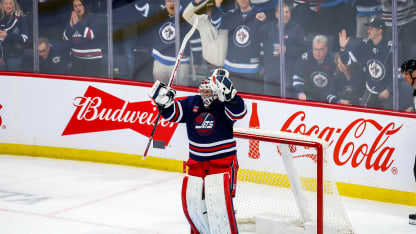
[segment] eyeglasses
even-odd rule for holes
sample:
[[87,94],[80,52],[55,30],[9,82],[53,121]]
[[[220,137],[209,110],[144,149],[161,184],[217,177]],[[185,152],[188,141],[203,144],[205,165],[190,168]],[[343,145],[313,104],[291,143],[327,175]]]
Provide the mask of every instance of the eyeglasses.
[[48,49],[46,48],[47,49],[39,50],[38,49],[38,53],[43,53],[47,52]]
[[313,48],[314,52],[315,51],[321,52],[319,51],[324,51],[327,49],[325,48]]

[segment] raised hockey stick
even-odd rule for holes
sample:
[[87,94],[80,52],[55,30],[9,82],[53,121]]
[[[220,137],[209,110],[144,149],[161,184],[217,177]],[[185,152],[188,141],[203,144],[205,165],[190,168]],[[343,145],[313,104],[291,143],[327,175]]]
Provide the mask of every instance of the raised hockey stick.
[[[184,38],[180,47],[178,55],[168,83],[167,86],[171,88],[173,81],[176,76],[177,71],[183,54],[187,43],[195,31],[197,27],[198,23],[198,18],[196,17],[193,25],[189,32],[186,34]],[[159,110],[152,132],[150,136],[142,159],[145,160],[152,141],[157,127],[158,125],[161,114],[161,111]]]

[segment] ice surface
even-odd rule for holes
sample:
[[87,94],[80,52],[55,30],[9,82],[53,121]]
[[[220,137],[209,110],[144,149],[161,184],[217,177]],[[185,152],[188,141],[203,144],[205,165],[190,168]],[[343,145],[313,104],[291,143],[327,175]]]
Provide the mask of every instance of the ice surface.
[[[80,233],[91,234],[108,234],[153,233],[180,234],[189,233],[189,226],[183,214],[180,197],[180,192],[183,174],[125,166],[75,161],[19,156],[0,155],[0,234],[76,234]],[[416,225],[408,225],[408,214],[416,211],[416,207],[407,206],[341,197],[355,231],[362,234],[395,234],[416,233]]]

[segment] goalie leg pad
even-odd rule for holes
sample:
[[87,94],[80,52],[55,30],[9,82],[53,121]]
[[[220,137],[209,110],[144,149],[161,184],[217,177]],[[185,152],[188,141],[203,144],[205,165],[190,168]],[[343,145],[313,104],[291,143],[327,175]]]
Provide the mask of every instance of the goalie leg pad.
[[237,176],[237,172],[239,168],[237,157],[234,155],[223,158],[212,160],[207,161],[210,165],[209,170],[209,174],[228,173],[230,178],[230,189],[232,197],[235,197],[236,190]]
[[210,234],[208,223],[208,219],[206,209],[205,200],[202,199],[203,193],[203,179],[199,177],[191,176],[184,176],[182,187],[182,204],[185,216],[190,224],[193,232],[194,233]]
[[228,173],[222,173],[216,174],[209,175],[205,177],[205,197],[208,215],[209,225],[211,233],[216,234],[221,234],[225,233],[230,234],[234,234],[238,233],[237,228],[230,191],[229,177]]

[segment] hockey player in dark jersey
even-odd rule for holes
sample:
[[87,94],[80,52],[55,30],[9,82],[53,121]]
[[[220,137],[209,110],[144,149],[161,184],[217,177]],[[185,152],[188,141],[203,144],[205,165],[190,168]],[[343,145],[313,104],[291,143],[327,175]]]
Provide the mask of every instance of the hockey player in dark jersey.
[[[191,233],[209,233],[209,229],[214,233],[237,233],[237,229],[231,197],[235,195],[236,182],[238,166],[236,141],[233,137],[233,126],[236,121],[244,117],[247,111],[244,101],[237,93],[229,77],[229,72],[224,69],[216,69],[212,76],[205,78],[199,86],[199,95],[191,96],[174,102],[175,91],[169,87],[157,81],[149,94],[162,112],[163,118],[170,121],[186,124],[189,143],[189,160],[187,161],[188,175],[184,180],[182,191],[182,201],[184,205],[184,212],[191,226]],[[203,212],[212,200],[210,187],[206,184],[218,175],[226,179],[215,182],[212,186],[219,186],[224,193],[227,211],[219,209],[214,212],[224,212],[226,219],[214,220],[218,216],[208,209],[204,217]],[[222,230],[218,232],[212,231],[217,227],[225,227],[230,231]],[[195,197],[195,190],[200,191],[200,195]],[[206,218],[207,214],[209,218],[209,223]],[[206,185],[201,189],[202,184]],[[197,208],[193,207],[196,203]]]
[[357,62],[362,66],[365,73],[365,85],[366,89],[362,98],[360,106],[382,108],[391,108],[392,106],[392,70],[390,65],[392,64],[392,55],[391,51],[392,47],[392,42],[384,35],[385,27],[384,21],[380,18],[373,18],[366,24],[368,27],[368,38],[364,38],[356,48],[348,48],[350,38],[346,36],[346,31],[342,30],[339,34],[340,55],[343,62],[345,64],[353,62]]
[[[415,89],[413,95],[413,97],[415,108],[414,110],[416,110],[416,61],[415,59],[411,59],[406,61],[401,65],[401,71],[403,74],[403,78],[406,82],[407,84],[411,86]],[[409,224],[411,224],[416,225],[416,213],[414,213],[409,215]],[[415,162],[413,170],[416,181],[416,156],[415,158]]]
[[333,75],[335,70],[336,65],[334,61],[334,55],[332,52],[328,52],[328,45],[327,47],[328,38],[322,35],[318,35],[314,37],[312,45],[312,51],[305,52],[298,61],[295,67],[300,69],[295,70],[293,77],[293,86],[296,92],[297,98],[301,100],[309,100],[326,102],[327,98],[335,83]]

